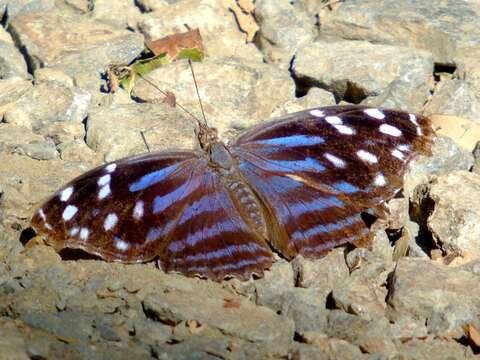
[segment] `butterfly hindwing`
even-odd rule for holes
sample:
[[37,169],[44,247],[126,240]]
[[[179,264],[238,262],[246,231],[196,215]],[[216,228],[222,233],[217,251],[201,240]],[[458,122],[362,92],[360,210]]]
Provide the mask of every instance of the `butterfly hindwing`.
[[290,257],[299,253],[309,257],[319,257],[332,247],[349,242],[364,242],[369,235],[368,231],[361,218],[361,213],[374,209],[384,201],[392,197],[401,187],[409,161],[417,154],[428,151],[432,134],[428,119],[408,113],[356,106],[313,109],[289,115],[274,121],[254,127],[239,137],[231,146],[232,152],[238,159],[240,171],[262,199],[270,214],[274,235],[271,240],[275,248]]

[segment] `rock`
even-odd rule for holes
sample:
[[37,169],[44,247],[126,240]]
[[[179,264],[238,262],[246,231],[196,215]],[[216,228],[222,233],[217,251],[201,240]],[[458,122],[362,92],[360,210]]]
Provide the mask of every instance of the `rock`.
[[277,63],[285,70],[289,68],[292,58],[299,47],[305,44],[312,42],[318,31],[315,24],[316,18],[306,13],[303,2],[294,2],[285,0],[279,1],[265,0],[258,3],[255,8],[255,16],[260,27],[256,42],[266,58],[267,62]]
[[457,171],[435,177],[426,186],[418,188],[414,196],[414,201],[419,207],[428,206],[430,213],[427,220],[427,225],[432,234],[434,242],[447,253],[456,251],[474,258],[480,258],[480,228],[477,221],[480,216],[480,208],[477,199],[480,194],[480,176],[466,171]]
[[4,113],[13,107],[16,101],[22,97],[32,86],[31,81],[18,77],[11,77],[7,79],[0,79],[0,117],[3,117]]
[[7,154],[15,154],[26,155],[33,159],[42,160],[50,160],[58,158],[58,153],[52,139],[43,137],[32,133],[30,129],[9,124],[0,124],[0,152]]
[[336,104],[334,95],[330,92],[319,88],[314,87],[308,90],[308,94],[299,98],[295,98],[284,103],[282,103],[273,111],[271,116],[274,117],[281,116],[287,114],[305,110],[306,109],[324,106],[331,106]]
[[403,191],[406,197],[411,198],[414,190],[417,185],[424,183],[428,180],[429,176],[434,174],[438,175],[458,170],[469,170],[473,164],[473,154],[461,148],[454,142],[450,138],[438,136],[432,148],[432,155],[428,157],[423,156],[416,159],[410,166],[410,171],[405,175]]
[[106,0],[96,0],[91,12],[92,18],[96,19],[103,23],[107,23],[117,28],[135,28],[138,22],[141,21],[141,11],[135,4],[127,0],[118,0],[114,2]]
[[0,79],[5,79],[15,77],[28,78],[29,76],[26,63],[22,55],[15,46],[10,36],[3,27],[0,30]]
[[[25,49],[27,59],[33,71],[41,67],[57,67],[68,75],[73,76],[78,73],[86,72],[98,74],[103,73],[108,65],[114,63],[124,64],[133,60],[143,49],[143,37],[138,34],[119,29],[113,26],[75,14],[64,14],[54,11],[40,12],[22,13],[10,20],[10,30],[18,45]],[[74,28],[70,24],[75,24]]]
[[72,88],[74,85],[73,79],[58,68],[40,68],[36,69],[34,73],[35,83],[38,84],[46,82],[54,82],[59,83],[66,87]]
[[26,351],[24,338],[19,330],[15,321],[4,317],[0,318],[0,347],[2,350],[2,355],[7,359],[23,360],[27,360],[31,359],[30,355]]
[[[133,104],[131,105],[119,105],[112,108],[100,108],[89,115],[87,122],[87,134],[86,141],[89,147],[103,156],[106,161],[110,161],[127,156],[147,152],[149,147],[151,151],[170,149],[191,149],[198,145],[194,132],[194,122],[186,117],[179,109],[170,107],[164,104]],[[147,145],[142,138],[143,131]]]
[[323,258],[316,260],[312,260],[306,259],[300,256],[297,256],[292,263],[297,281],[297,286],[308,288],[316,288],[327,294],[333,289],[334,285],[349,277],[349,270],[345,262],[345,248],[335,248]]
[[427,324],[428,332],[437,336],[441,336],[453,333],[463,334],[462,326],[471,322],[478,325],[478,319],[477,315],[480,307],[478,288],[476,284],[479,280],[479,276],[459,268],[448,267],[434,263],[429,260],[414,258],[401,258],[391,278],[390,292],[387,301],[389,307],[388,312],[390,320],[394,322],[403,317],[407,317],[419,324]]
[[284,260],[279,260],[272,264],[271,270],[265,272],[264,277],[255,281],[253,285],[256,296],[256,304],[263,305],[269,307],[276,311],[281,311],[283,302],[283,295],[288,294],[289,290],[294,289],[295,283],[294,272],[290,263]]
[[476,145],[473,151],[474,161],[474,163],[472,169],[471,169],[473,173],[480,174],[480,140]]
[[186,31],[185,23],[191,28],[199,28],[202,36],[207,61],[232,57],[240,57],[258,65],[262,64],[262,55],[254,45],[245,41],[245,35],[239,31],[234,15],[229,9],[229,2],[221,0],[202,0],[194,3],[186,1],[173,2],[167,1],[155,1],[151,7],[153,11],[143,16],[143,20],[139,24],[140,29],[147,39],[154,40],[176,33]]
[[24,94],[4,115],[4,121],[19,126],[23,126],[38,132],[41,128],[49,123],[62,121],[65,122],[82,122],[85,118],[87,114],[87,109],[91,98],[90,94],[85,91],[78,88],[70,88],[55,82],[46,82],[35,86],[29,91]]
[[392,340],[388,320],[384,317],[379,317],[372,320],[366,320],[354,315],[348,314],[339,310],[331,310],[328,316],[328,323],[326,329],[326,333],[331,337],[342,339],[359,346],[363,352],[370,353],[383,353],[396,354],[395,346]]
[[376,0],[357,0],[342,5],[321,24],[321,35],[346,39],[363,40],[379,44],[401,45],[428,51],[434,55],[435,62],[444,64],[453,63],[453,58],[467,48],[479,47],[480,43],[480,31],[477,26],[479,19],[479,13],[475,4],[468,2],[458,3],[454,1],[435,1],[427,4],[413,0],[399,2],[392,0],[383,1],[380,5]]
[[344,340],[333,338],[329,338],[324,334],[311,332],[303,335],[303,340],[306,344],[300,343],[298,349],[294,350],[292,358],[297,359],[341,359],[366,359],[370,357],[366,354],[363,354],[358,347]]
[[468,82],[458,79],[453,79],[440,82],[435,90],[433,97],[427,105],[425,109],[425,115],[438,114],[460,116],[474,121],[480,124],[480,98],[477,94],[477,90],[473,88]]
[[350,276],[340,280],[340,279],[334,284],[331,296],[331,301],[333,306],[346,312],[352,314],[357,315],[362,318],[369,321],[377,317],[382,317],[386,308],[384,300],[387,294],[385,286],[389,270],[381,259],[376,257],[368,250],[359,248],[354,250],[347,255],[347,263],[351,272]]
[[475,357],[472,352],[471,348],[463,346],[458,342],[440,339],[412,339],[399,345],[399,351],[405,358],[414,359],[437,359],[441,360],[456,359],[471,359]]
[[217,329],[226,334],[254,343],[261,344],[266,348],[268,347],[270,353],[281,355],[286,353],[293,336],[293,325],[291,321],[277,315],[269,309],[255,306],[251,302],[239,300],[240,304],[238,308],[225,308],[223,299],[232,297],[229,293],[218,291],[212,293],[199,287],[193,292],[176,290],[169,291],[162,294],[154,293],[147,295],[143,301],[143,307],[146,314],[151,318],[167,324],[176,325],[183,321],[193,320]]
[[336,98],[355,103],[359,103],[367,98],[375,97],[389,91],[395,81],[397,87],[400,80],[405,90],[396,93],[406,95],[409,101],[401,99],[413,109],[419,109],[429,95],[429,84],[432,80],[433,60],[428,53],[400,47],[374,44],[362,41],[350,41],[334,42],[318,41],[299,48],[292,63],[292,70],[298,81],[327,89],[335,94]]
[[[210,125],[217,128],[222,139],[227,139],[237,134],[239,130],[243,130],[262,121],[268,120],[273,110],[283,103],[293,98],[295,90],[293,82],[286,72],[280,72],[276,67],[265,64],[256,64],[233,57],[212,62],[196,63],[194,67],[200,94],[205,112]],[[151,73],[150,77],[160,88],[169,90],[174,93],[178,102],[191,111],[197,116],[201,117],[199,110],[198,100],[193,83],[191,72],[187,64],[178,62],[166,67],[160,68]],[[143,100],[162,99],[163,95],[144,82],[140,82],[135,89],[135,94]]]

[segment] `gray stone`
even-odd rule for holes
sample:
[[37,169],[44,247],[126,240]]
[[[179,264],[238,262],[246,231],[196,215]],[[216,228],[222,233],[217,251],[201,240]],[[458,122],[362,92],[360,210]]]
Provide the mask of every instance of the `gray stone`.
[[19,126],[23,126],[38,131],[44,126],[53,122],[81,122],[85,119],[91,96],[90,94],[78,88],[69,88],[59,83],[53,82],[46,82],[35,86],[29,91],[24,94],[4,115],[4,121]]
[[399,351],[405,359],[437,359],[441,360],[462,359],[474,359],[475,357],[471,349],[471,348],[462,345],[456,341],[439,339],[412,339],[399,345]]
[[349,270],[345,262],[345,248],[337,248],[334,249],[321,259],[315,260],[311,260],[298,256],[292,263],[296,274],[297,286],[308,288],[314,288],[319,289],[326,294],[330,292],[336,283],[340,282],[349,276]]
[[306,13],[303,2],[283,0],[279,1],[271,0],[263,0],[256,5],[255,14],[257,20],[260,27],[256,42],[268,62],[277,63],[285,69],[289,68],[291,60],[297,49],[301,46],[312,42],[318,31],[315,25],[316,18]]
[[304,96],[299,98],[295,98],[279,105],[272,113],[272,117],[281,116],[287,114],[289,114],[307,109],[324,106],[331,106],[336,104],[334,95],[332,93],[320,88],[314,87],[309,89],[308,93]]
[[183,1],[163,1],[155,1],[153,11],[142,16],[142,20],[139,24],[140,31],[150,40],[156,40],[175,33],[186,31],[185,23],[191,28],[199,28],[202,36],[206,57],[206,61],[231,57],[240,57],[261,66],[262,56],[253,43],[246,43],[245,35],[239,31],[234,15],[229,9],[229,3],[221,0],[200,0],[195,2]]
[[385,301],[387,290],[385,286],[389,270],[381,259],[376,256],[366,249],[359,248],[354,250],[347,255],[347,263],[351,272],[350,276],[338,281],[334,284],[331,296],[333,303],[335,307],[351,314],[357,315],[366,320],[370,320],[376,317],[382,317],[386,308]]
[[[10,30],[19,45],[24,48],[31,68],[35,70],[41,67],[58,67],[70,76],[83,72],[88,72],[98,74],[103,73],[108,65],[114,63],[130,63],[143,49],[143,37],[138,34],[119,29],[101,22],[74,14],[63,14],[55,11],[20,14],[10,20]],[[74,28],[70,24],[75,24]]]
[[28,78],[29,76],[26,64],[24,59],[22,55],[15,46],[10,36],[4,28],[0,28],[0,79],[4,79],[12,77],[17,77]]
[[144,153],[148,150],[141,133],[143,132],[148,146],[151,150],[180,149],[191,149],[198,145],[194,132],[194,122],[186,117],[178,108],[172,108],[165,104],[132,104],[101,108],[90,113],[87,122],[87,132],[86,141],[89,147],[103,156],[106,161],[111,161],[129,155]]
[[390,320],[395,322],[402,317],[407,317],[420,324],[427,324],[428,332],[440,336],[450,334],[455,331],[463,334],[462,326],[471,322],[478,323],[477,315],[480,307],[478,286],[479,276],[462,269],[443,266],[428,260],[416,258],[401,258],[391,278],[390,292],[387,301],[389,308],[388,312]]
[[118,0],[113,2],[106,0],[95,0],[91,14],[92,18],[100,21],[103,23],[107,23],[118,28],[136,28],[137,24],[141,19],[141,12],[134,2],[127,0]]
[[432,155],[427,157],[423,156],[418,158],[411,164],[409,173],[405,174],[403,191],[406,197],[411,198],[414,190],[417,185],[427,182],[430,176],[435,174],[437,175],[459,170],[469,170],[473,164],[473,157],[472,153],[460,147],[452,140],[446,137],[438,136],[432,148]]
[[403,81],[402,85],[405,90],[398,95],[408,95],[407,99],[402,100],[412,108],[418,108],[425,102],[429,95],[429,84],[432,80],[433,60],[430,54],[420,51],[394,46],[373,44],[361,41],[348,41],[334,42],[318,41],[299,48],[292,64],[292,70],[296,78],[313,86],[318,86],[333,92],[338,99],[343,99],[354,103],[358,103],[366,98],[379,96],[393,86],[392,83],[396,81]]
[[277,311],[281,310],[283,302],[283,296],[293,289],[295,285],[294,272],[290,263],[284,260],[279,260],[272,264],[271,270],[264,272],[264,277],[254,282],[253,286],[257,304],[267,306]]
[[363,40],[383,44],[402,45],[418,49],[426,50],[434,54],[435,62],[440,63],[453,63],[453,58],[467,48],[474,48],[480,45],[480,31],[477,25],[479,20],[478,9],[474,3],[469,2],[447,1],[419,2],[415,0],[408,0],[400,2],[393,0],[379,2],[374,0],[354,0],[344,4],[331,14],[321,27],[321,36],[332,36],[347,39]]
[[448,253],[459,250],[461,254],[475,258],[480,257],[480,228],[478,222],[480,215],[480,206],[477,200],[480,195],[480,176],[466,171],[457,171],[435,177],[427,184],[415,193],[414,200],[418,206],[427,206],[430,213],[427,221],[427,225],[432,234],[434,240],[438,246]]
[[18,0],[14,1],[8,0],[0,0],[0,12],[3,18],[7,12],[9,20],[10,19],[18,15],[21,15],[32,12],[47,11],[53,10],[56,5],[55,0]]
[[49,160],[58,158],[58,154],[54,142],[50,139],[46,139],[39,135],[32,133],[30,129],[9,124],[0,124],[0,152],[7,154],[14,154],[27,155],[33,159],[44,160]]
[[23,335],[16,324],[14,320],[2,317],[0,320],[0,347],[2,350],[2,355],[5,359],[20,360],[28,360],[32,358],[28,353],[25,347],[25,340]]
[[57,68],[40,68],[36,69],[34,73],[35,83],[38,84],[45,82],[54,82],[59,83],[66,87],[73,87],[74,85],[73,79],[62,71],[61,69]]
[[328,323],[326,329],[327,335],[336,338],[342,339],[357,345],[361,348],[363,352],[372,353],[389,354],[396,353],[395,345],[391,338],[390,326],[388,320],[384,317],[378,317],[372,320],[361,319],[361,317],[349,314],[339,310],[331,310],[328,316]]
[[[238,58],[230,58],[210,62],[198,63],[194,65],[196,78],[205,112],[210,125],[217,128],[221,138],[227,139],[237,134],[239,130],[243,130],[262,121],[268,120],[275,108],[294,97],[295,90],[294,83],[287,72],[281,72],[272,65],[252,63]],[[186,63],[178,62],[169,66],[158,69],[151,73],[150,77],[160,88],[168,90],[174,93],[178,102],[191,111],[200,118],[198,101],[190,69]],[[164,97],[149,85],[141,81],[135,89],[135,94],[142,99],[150,101],[154,99],[160,99]]]
[[477,92],[478,90],[473,88],[467,81],[458,79],[454,79],[450,80],[442,81],[436,87],[433,97],[425,108],[425,115],[437,114],[448,115],[453,115],[469,119],[474,121],[480,124],[480,97]]
[[344,340],[334,338],[330,338],[324,334],[311,332],[309,333],[303,334],[302,339],[306,344],[300,343],[296,349],[292,353],[292,358],[297,359],[343,359],[347,360],[366,359],[370,358],[368,354],[363,354],[358,347]]
[[0,117],[3,117],[4,113],[14,106],[15,102],[23,96],[32,86],[31,81],[18,77],[11,77],[7,79],[0,79]]
[[217,329],[226,334],[255,343],[261,344],[273,354],[285,354],[293,338],[293,325],[291,321],[275,314],[272,310],[262,307],[258,307],[247,301],[238,300],[241,305],[237,308],[224,308],[224,298],[231,298],[230,294],[219,291],[212,293],[198,286],[195,292],[175,290],[169,291],[162,294],[154,293],[147,295],[143,301],[143,308],[150,317],[164,323],[175,325],[182,321],[193,320]]

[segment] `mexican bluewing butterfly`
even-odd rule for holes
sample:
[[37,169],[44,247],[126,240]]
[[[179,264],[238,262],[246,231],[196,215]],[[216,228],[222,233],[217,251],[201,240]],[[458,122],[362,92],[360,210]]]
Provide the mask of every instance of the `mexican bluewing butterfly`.
[[56,248],[78,248],[107,260],[131,263],[144,262],[157,258],[164,271],[175,271],[191,276],[199,275],[218,280],[233,276],[245,279],[253,273],[260,275],[272,264],[272,248],[287,259],[299,254],[309,258],[319,258],[335,246],[350,243],[363,243],[369,239],[369,231],[362,219],[362,212],[375,212],[400,189],[409,163],[416,155],[429,153],[433,137],[430,121],[426,118],[403,112],[358,106],[317,108],[287,115],[276,120],[253,127],[227,146],[217,139],[215,130],[204,124],[197,133],[202,151],[182,151],[160,152],[122,159],[94,169],[75,179],[60,190],[36,212],[32,220],[35,230]]

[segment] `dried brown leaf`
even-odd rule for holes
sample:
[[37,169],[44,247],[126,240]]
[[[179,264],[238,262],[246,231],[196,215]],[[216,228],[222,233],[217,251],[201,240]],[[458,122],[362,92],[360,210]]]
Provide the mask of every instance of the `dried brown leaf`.
[[203,54],[204,50],[202,37],[198,28],[197,29],[193,29],[183,33],[179,33],[167,36],[161,39],[156,40],[148,42],[146,42],[146,46],[156,55],[167,54],[171,61],[177,58],[180,52],[185,49],[197,49]]

